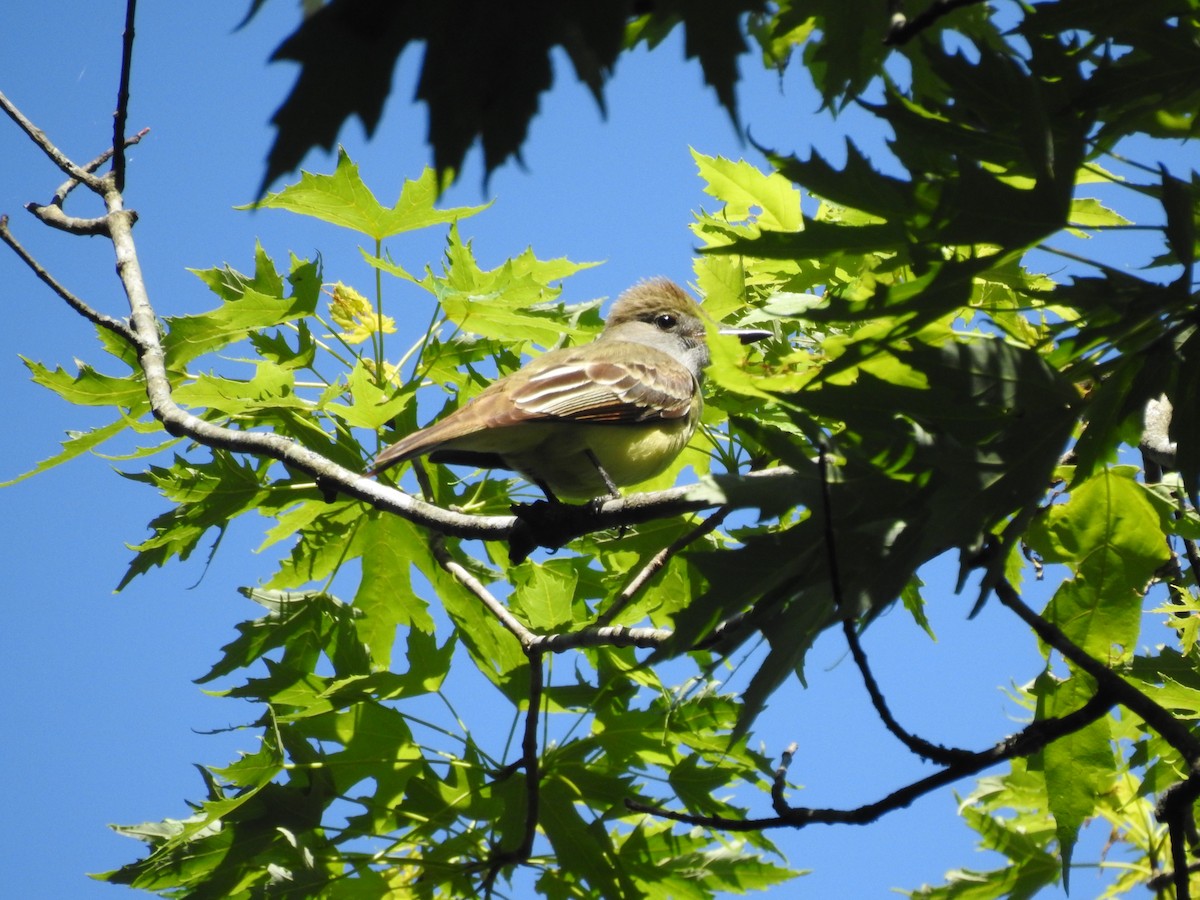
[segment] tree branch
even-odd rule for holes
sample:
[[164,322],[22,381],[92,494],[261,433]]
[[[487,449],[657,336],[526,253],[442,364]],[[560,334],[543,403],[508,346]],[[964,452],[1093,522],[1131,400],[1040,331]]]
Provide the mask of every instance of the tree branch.
[[528,652],[538,636],[527,627],[468,570],[451,555],[445,545],[444,536],[435,533],[430,540],[430,546],[435,558],[442,567],[481,601],[488,610],[505,628],[517,638],[524,650]]
[[[55,192],[51,204],[62,207],[68,195],[79,184],[78,180],[72,177],[63,183]],[[114,148],[109,148],[83,167],[86,172],[93,173],[105,162],[113,156]],[[136,145],[151,131],[148,127],[125,139],[124,143],[126,147]]]
[[888,28],[883,41],[886,46],[902,46],[944,16],[958,9],[977,4],[986,0],[937,0],[911,20],[903,13],[903,3],[898,0],[893,0]]
[[36,276],[78,313],[93,324],[106,328],[118,335],[134,347],[138,347],[137,337],[127,323],[101,313],[93,308],[62,285],[46,270],[35,259],[12,234],[8,227],[8,217],[0,214],[0,239],[10,247],[26,264]]
[[1100,689],[1113,697],[1115,701],[1140,717],[1182,755],[1192,770],[1200,770],[1200,742],[1187,727],[1165,709],[1074,643],[1057,627],[1027,606],[1007,579],[998,579],[995,588],[997,597],[1002,604],[1018,615],[1042,640],[1095,680]]
[[583,647],[606,646],[621,647],[656,648],[665,644],[674,635],[670,629],[638,628],[616,625],[587,627],[578,631],[543,635],[536,636],[530,644],[531,649],[546,652],[559,653]]
[[974,754],[970,751],[958,748],[949,748],[932,743],[909,732],[901,726],[892,714],[871,671],[856,630],[854,620],[843,619],[843,630],[853,658],[858,667],[876,712],[887,729],[914,754],[942,765],[952,765],[971,758]]
[[789,808],[785,797],[786,781],[786,776],[798,747],[797,743],[793,742],[781,753],[781,761],[775,772],[771,790],[772,805],[776,812],[781,815],[787,814]]
[[113,155],[113,165],[112,170],[114,187],[118,191],[124,191],[125,181],[126,160],[124,150],[126,145],[125,134],[130,96],[130,81],[133,49],[135,34],[136,0],[127,0],[124,32],[122,38],[122,54],[116,110],[114,116]]
[[1034,754],[1056,739],[1075,732],[1101,717],[1117,703],[1103,688],[1083,706],[1065,716],[1033,722],[1017,734],[1008,737],[984,751],[973,753],[931,775],[903,787],[875,802],[851,809],[792,807],[781,796],[772,802],[778,814],[772,817],[741,819],[679,812],[628,797],[624,803],[630,811],[651,814],[683,823],[739,832],[789,827],[799,829],[811,824],[868,824],[895,810],[906,807],[920,797],[948,784],[979,772],[1000,762]]
[[1176,468],[1177,443],[1170,439],[1170,426],[1174,407],[1165,395],[1147,402],[1143,414],[1143,434],[1138,447],[1148,457],[1164,469],[1172,470]]
[[16,108],[3,92],[0,92],[0,107],[55,164],[65,173],[73,179],[85,185],[98,194],[104,195],[104,180],[79,167],[73,162],[53,144],[42,130],[38,128]]
[[655,575],[664,567],[669,560],[693,542],[715,530],[732,511],[732,507],[723,506],[697,526],[654,555],[633,577],[609,607],[596,620],[596,626],[605,626],[612,622],[650,580]]
[[[597,505],[552,504],[542,501],[513,508],[518,520],[510,539],[510,553],[513,563],[519,562],[537,547],[558,548],[585,534],[728,505],[737,508],[747,504],[729,503],[723,491],[708,482],[697,485],[687,485],[656,492],[630,495],[606,500]],[[787,484],[797,473],[786,465],[770,469],[753,471],[735,476],[740,480],[779,480],[780,490],[787,490]]]
[[544,684],[543,658],[540,651],[526,649],[530,667],[530,687],[522,743],[522,759],[519,766],[525,770],[526,802],[525,820],[521,840],[517,846],[507,851],[497,851],[489,861],[488,870],[481,886],[485,897],[490,897],[496,877],[505,867],[526,861],[531,856],[537,831],[540,805],[540,758],[537,731]]
[[[57,230],[79,236],[109,236],[109,220],[107,216],[84,218],[67,215],[58,204],[43,205],[30,202],[24,207],[44,224]],[[136,217],[136,213],[130,214]]]
[[1177,900],[1187,900],[1190,896],[1190,884],[1188,854],[1188,845],[1196,843],[1196,829],[1193,810],[1193,806],[1200,793],[1200,778],[1194,772],[1189,778],[1166,789],[1160,798],[1156,810],[1156,817],[1168,826],[1173,871],[1172,880]]

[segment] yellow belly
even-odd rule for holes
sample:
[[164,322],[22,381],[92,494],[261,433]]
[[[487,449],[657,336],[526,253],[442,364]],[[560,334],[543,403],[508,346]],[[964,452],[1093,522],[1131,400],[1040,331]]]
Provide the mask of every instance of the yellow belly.
[[584,500],[607,495],[608,488],[588,455],[589,449],[617,487],[635,484],[658,475],[670,465],[688,443],[695,429],[695,420],[687,418],[644,425],[608,425],[569,423],[524,423],[518,426],[496,430],[472,440],[448,442],[447,449],[487,451],[499,455],[507,467],[536,483],[544,484],[560,499]]

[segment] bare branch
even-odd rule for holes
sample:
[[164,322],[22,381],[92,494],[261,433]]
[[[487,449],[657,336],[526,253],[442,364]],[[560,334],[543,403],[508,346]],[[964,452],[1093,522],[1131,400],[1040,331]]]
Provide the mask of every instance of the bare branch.
[[678,812],[631,798],[626,799],[625,806],[632,811],[651,814],[692,825],[697,825],[735,832],[742,832],[786,827],[801,828],[811,824],[868,824],[888,813],[908,806],[921,796],[1003,761],[1036,753],[1054,740],[1077,731],[1104,715],[1117,701],[1102,689],[1083,706],[1065,716],[1033,722],[1021,731],[982,751],[895,791],[878,801],[851,809],[791,807],[784,803],[775,805],[779,814],[772,817],[741,819]]
[[573,632],[550,634],[536,636],[530,645],[530,649],[547,652],[558,653],[582,647],[605,646],[621,647],[656,648],[666,643],[673,635],[672,630],[653,628],[634,628],[617,625],[589,627]]
[[696,540],[714,531],[727,517],[732,510],[728,505],[720,508],[700,524],[654,555],[633,577],[609,607],[596,620],[597,626],[605,626],[612,622],[640,591],[650,579],[660,571],[670,559]]
[[780,763],[775,772],[771,790],[772,805],[776,812],[782,815],[788,811],[788,806],[784,794],[787,773],[799,745],[793,741],[782,753]]
[[914,754],[942,765],[951,765],[970,758],[974,755],[971,751],[934,744],[904,729],[893,716],[871,671],[856,630],[855,623],[849,619],[843,619],[843,630],[855,662],[859,669],[875,710],[886,728]]
[[[80,182],[72,177],[67,180],[55,191],[52,201],[53,205],[62,207],[68,195]],[[114,152],[110,147],[83,167],[86,172],[95,172],[101,165],[112,157]],[[151,131],[148,127],[127,138],[124,142],[125,147],[136,145]]]
[[520,843],[510,850],[496,852],[489,861],[488,870],[482,884],[484,896],[490,896],[496,878],[504,867],[526,861],[531,855],[536,836],[540,805],[540,759],[537,731],[544,684],[544,675],[542,653],[534,651],[527,651],[530,665],[530,687],[522,743],[522,759],[519,766],[525,770],[526,806],[524,827]]
[[905,44],[940,18],[958,9],[980,3],[986,0],[937,0],[911,20],[903,13],[903,4],[897,0],[890,3],[891,10],[888,28],[883,43],[889,46],[899,46]]
[[107,216],[95,217],[86,219],[67,215],[58,204],[43,205],[35,203],[27,203],[25,208],[47,226],[78,236],[109,236],[109,224]]
[[100,313],[63,286],[35,260],[8,229],[8,216],[0,216],[0,237],[26,264],[36,276],[78,313],[92,323],[105,328],[117,334],[135,348],[139,346],[136,336],[127,323]]
[[130,80],[133,48],[135,33],[136,0],[127,0],[125,24],[122,40],[122,56],[116,110],[114,116],[113,155],[113,183],[116,191],[124,191],[125,182],[126,160],[124,150],[126,145],[125,134],[130,98]]
[[1156,817],[1168,826],[1173,871],[1172,880],[1177,900],[1188,900],[1190,893],[1188,846],[1196,844],[1196,826],[1192,807],[1200,793],[1200,778],[1194,772],[1189,778],[1173,785],[1163,792],[1156,809]]
[[502,625],[520,641],[522,648],[527,650],[538,637],[525,625],[471,573],[449,553],[442,535],[434,533],[430,540],[430,547],[439,564],[461,584],[477,597]]
[[1176,466],[1177,443],[1172,441],[1169,434],[1173,410],[1170,400],[1165,395],[1156,399],[1152,399],[1146,403],[1143,415],[1143,434],[1138,446],[1143,453],[1164,469],[1173,470]]
[[1007,579],[999,579],[995,587],[997,598],[1033,629],[1039,638],[1093,678],[1101,690],[1111,695],[1115,701],[1139,716],[1166,741],[1181,754],[1193,769],[1200,767],[1200,742],[1185,724],[1176,719],[1172,714],[1071,641],[1060,629],[1027,606]]
[[82,169],[73,162],[53,144],[42,130],[38,128],[14,106],[4,93],[0,91],[0,107],[59,168],[69,176],[99,194],[104,194],[104,180]]

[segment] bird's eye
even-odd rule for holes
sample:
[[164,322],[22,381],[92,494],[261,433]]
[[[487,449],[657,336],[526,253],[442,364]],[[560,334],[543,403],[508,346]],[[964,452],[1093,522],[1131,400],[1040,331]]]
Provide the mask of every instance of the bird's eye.
[[675,327],[677,323],[676,317],[672,315],[663,313],[654,317],[653,323],[661,330],[666,331]]

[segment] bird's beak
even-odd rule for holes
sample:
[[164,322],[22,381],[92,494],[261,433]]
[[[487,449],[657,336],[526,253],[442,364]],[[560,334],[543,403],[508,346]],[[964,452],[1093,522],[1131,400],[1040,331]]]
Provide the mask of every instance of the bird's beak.
[[757,329],[727,328],[720,328],[718,333],[724,335],[729,335],[737,337],[744,346],[773,336],[773,332],[767,330]]

